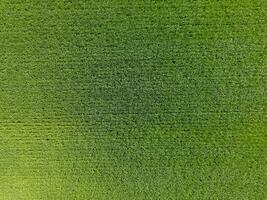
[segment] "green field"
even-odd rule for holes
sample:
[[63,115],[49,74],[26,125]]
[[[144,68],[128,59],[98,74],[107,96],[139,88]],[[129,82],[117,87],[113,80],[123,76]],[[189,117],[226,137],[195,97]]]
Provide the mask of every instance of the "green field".
[[219,1],[191,0],[72,0],[40,0],[0,0],[0,200],[267,200],[267,2],[263,0],[223,0]]

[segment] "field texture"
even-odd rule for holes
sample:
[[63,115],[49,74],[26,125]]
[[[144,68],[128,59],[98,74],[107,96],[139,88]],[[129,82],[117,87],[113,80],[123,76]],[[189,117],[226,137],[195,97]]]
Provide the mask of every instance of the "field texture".
[[267,194],[267,25],[267,2],[263,0],[223,0],[219,1],[191,0],[131,0],[64,0],[0,0],[0,200],[196,200],[267,200]]

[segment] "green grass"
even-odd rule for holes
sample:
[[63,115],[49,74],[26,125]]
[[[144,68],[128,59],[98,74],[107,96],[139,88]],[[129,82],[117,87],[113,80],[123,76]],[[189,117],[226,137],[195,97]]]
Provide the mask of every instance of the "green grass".
[[267,200],[267,122],[266,118],[267,52],[267,4],[264,0],[216,1],[166,1],[138,0],[130,1],[114,0],[92,1],[65,1],[1,0],[0,6],[0,200],[61,200],[71,199],[85,200],[89,199],[98,200],[110,199],[119,200],[159,199],[164,200],[210,199],[227,200]]

